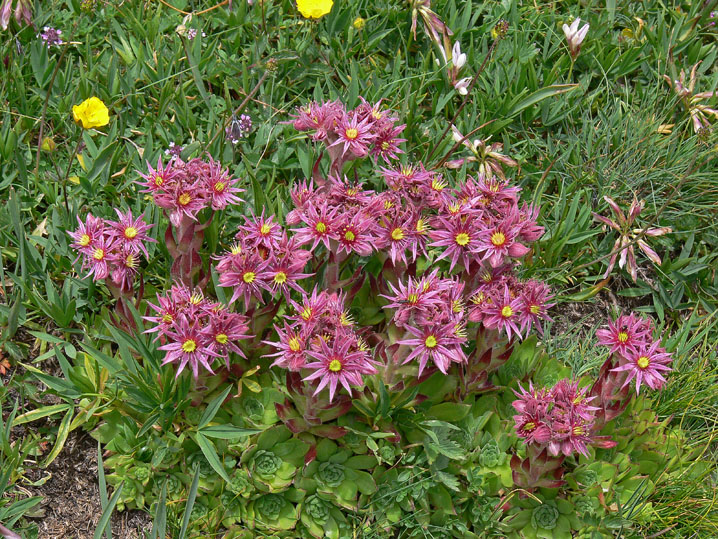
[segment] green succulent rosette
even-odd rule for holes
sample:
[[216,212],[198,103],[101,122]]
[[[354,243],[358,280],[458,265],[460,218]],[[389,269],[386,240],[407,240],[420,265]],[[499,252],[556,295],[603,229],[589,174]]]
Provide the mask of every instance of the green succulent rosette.
[[308,535],[319,539],[324,538],[333,539],[337,539],[347,536],[341,532],[346,526],[346,519],[341,510],[335,506],[329,501],[324,499],[318,495],[313,495],[306,498],[301,504],[299,509],[301,522]]
[[254,485],[258,490],[271,493],[285,491],[292,483],[295,476],[304,463],[304,455],[309,451],[309,445],[296,438],[292,438],[292,433],[283,425],[277,425],[259,435],[256,443],[243,453],[241,461]]
[[581,527],[574,504],[566,499],[556,497],[557,492],[547,492],[543,497],[543,502],[530,498],[517,501],[516,506],[512,511],[518,511],[513,518],[508,521],[509,526],[518,533],[518,537],[529,539],[539,538],[546,539],[552,539],[566,537],[571,537],[571,531]]
[[282,493],[268,493],[262,494],[246,503],[243,507],[242,514],[242,522],[250,529],[270,531],[294,530],[298,520],[298,511],[295,503],[301,501],[303,494],[296,489],[292,488]]
[[358,493],[369,496],[376,492],[376,484],[372,475],[363,470],[374,469],[377,465],[377,459],[369,455],[353,455],[349,449],[341,449],[332,441],[328,439],[322,439],[317,443],[315,460],[304,467],[302,484],[308,490],[314,490],[325,499],[330,500],[343,507],[353,511],[357,509]]

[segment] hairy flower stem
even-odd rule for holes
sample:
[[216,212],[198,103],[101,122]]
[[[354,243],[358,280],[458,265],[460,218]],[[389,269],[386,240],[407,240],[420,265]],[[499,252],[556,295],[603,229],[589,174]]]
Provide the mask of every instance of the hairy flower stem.
[[[500,37],[496,37],[490,47],[479,69],[474,76],[461,103],[451,120],[438,139],[440,141],[444,140],[452,125],[454,125],[461,112],[468,102],[472,91],[477,82],[479,77],[485,68],[490,57],[501,38]],[[429,162],[440,145],[436,143],[427,156],[424,162]]]

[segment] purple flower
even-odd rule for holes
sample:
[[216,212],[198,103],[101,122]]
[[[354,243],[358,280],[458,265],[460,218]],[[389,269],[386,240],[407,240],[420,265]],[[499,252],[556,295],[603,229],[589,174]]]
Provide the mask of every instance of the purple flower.
[[660,347],[660,340],[649,344],[644,343],[633,350],[630,350],[627,356],[621,359],[621,365],[611,370],[615,372],[627,372],[628,376],[622,387],[626,387],[634,378],[636,382],[636,393],[639,394],[641,383],[644,383],[654,390],[661,389],[667,380],[661,374],[672,370],[668,365],[672,360],[671,354],[666,352],[664,348]]
[[320,379],[314,395],[329,386],[329,400],[332,401],[338,385],[341,384],[351,396],[351,386],[363,386],[362,374],[375,374],[376,370],[369,359],[367,352],[360,350],[356,347],[356,339],[348,335],[334,338],[331,348],[325,341],[320,339],[320,350],[310,350],[306,353],[317,361],[306,364],[304,368],[315,370],[303,380],[308,381]]
[[423,371],[428,361],[432,360],[436,366],[442,373],[446,374],[452,362],[461,363],[466,361],[466,357],[460,345],[465,339],[456,335],[457,328],[456,323],[452,321],[444,325],[432,324],[419,329],[411,326],[406,326],[406,331],[416,337],[399,341],[399,344],[410,346],[414,348],[402,364],[407,363],[414,359],[419,358],[419,377]]
[[211,362],[221,355],[209,348],[207,336],[203,333],[199,324],[196,320],[190,322],[187,316],[181,316],[167,336],[171,341],[158,349],[167,352],[161,365],[172,363],[178,363],[177,377],[189,364],[195,379],[198,379],[200,365],[212,374]]
[[144,242],[149,242],[156,243],[156,240],[147,235],[147,231],[154,226],[146,224],[143,218],[145,214],[142,214],[136,218],[133,218],[131,209],[124,215],[119,209],[115,209],[119,219],[118,223],[111,221],[107,223],[109,225],[108,236],[115,238],[122,247],[129,247],[131,251],[137,253],[141,251],[148,259],[149,256]]
[[43,28],[43,32],[38,35],[45,43],[48,48],[52,46],[58,46],[64,43],[60,37],[62,33],[61,31],[51,27],[45,26]]
[[622,315],[615,321],[608,321],[608,329],[600,329],[596,331],[599,344],[610,347],[610,353],[618,353],[624,357],[628,357],[631,352],[651,342],[652,325],[650,320],[636,316],[632,313],[629,315]]
[[238,118],[233,114],[229,124],[225,129],[226,140],[235,145],[243,138],[247,135],[252,128],[252,120],[250,116],[243,114]]

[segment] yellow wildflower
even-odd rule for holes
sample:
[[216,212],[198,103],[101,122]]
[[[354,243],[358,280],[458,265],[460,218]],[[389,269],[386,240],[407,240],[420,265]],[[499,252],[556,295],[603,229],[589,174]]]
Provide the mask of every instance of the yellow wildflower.
[[365,19],[361,17],[357,17],[353,22],[353,27],[357,30],[362,30],[364,27],[366,23]]
[[75,122],[79,124],[85,129],[100,127],[107,125],[109,122],[109,111],[105,104],[98,98],[94,96],[73,107],[73,115]]
[[306,18],[318,19],[327,14],[331,11],[333,4],[333,0],[297,0],[297,7],[301,14]]

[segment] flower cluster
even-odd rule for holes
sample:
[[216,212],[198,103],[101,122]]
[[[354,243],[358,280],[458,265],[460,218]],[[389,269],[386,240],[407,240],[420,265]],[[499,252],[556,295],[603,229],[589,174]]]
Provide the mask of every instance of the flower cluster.
[[45,43],[48,48],[52,46],[58,46],[64,43],[61,38],[62,31],[51,27],[45,26],[43,28],[43,32],[38,35]]
[[599,343],[610,348],[611,353],[618,365],[610,370],[616,373],[626,373],[622,386],[626,386],[635,379],[636,385],[636,393],[639,394],[642,383],[655,390],[661,389],[666,381],[662,374],[672,370],[668,365],[672,360],[672,356],[661,345],[661,340],[653,340],[653,326],[651,320],[631,314],[621,316],[614,322],[609,322],[607,329],[598,329],[597,334]]
[[579,390],[578,383],[565,379],[560,381],[551,389],[536,389],[530,384],[528,391],[520,386],[520,392],[515,392],[518,398],[512,403],[518,414],[514,416],[516,434],[528,444],[547,448],[550,454],[556,456],[560,454],[567,456],[575,452],[588,456],[587,446],[594,441],[591,436],[595,413],[598,408],[589,404],[595,397],[587,396],[585,388]]
[[238,117],[233,115],[229,124],[225,129],[226,140],[235,145],[244,137],[247,135],[252,128],[252,120],[250,116],[243,114]]
[[303,290],[296,281],[312,276],[304,272],[304,268],[311,256],[310,252],[299,248],[300,244],[295,237],[289,237],[283,226],[274,221],[274,216],[265,217],[263,212],[260,216],[244,217],[245,223],[240,225],[235,237],[235,243],[223,254],[217,258],[216,269],[219,275],[219,284],[223,287],[231,287],[233,291],[230,304],[240,297],[244,298],[245,308],[249,309],[253,298],[262,304],[262,291],[265,290],[273,294],[281,293],[288,297],[291,288],[303,294]]
[[149,257],[145,242],[157,242],[147,234],[152,225],[145,223],[143,214],[134,218],[130,209],[125,214],[117,208],[118,221],[111,221],[88,214],[84,222],[78,217],[78,228],[72,232],[67,231],[73,241],[70,246],[78,252],[78,259],[82,258],[82,267],[89,270],[88,276],[92,276],[94,281],[110,278],[112,284],[123,290],[130,290],[139,264],[140,254]]
[[294,128],[300,131],[311,131],[313,140],[325,142],[331,153],[342,156],[342,161],[365,157],[370,154],[376,159],[381,157],[388,162],[392,159],[396,159],[396,154],[403,153],[397,146],[406,139],[398,138],[406,125],[396,125],[398,118],[393,116],[392,111],[383,108],[381,102],[370,104],[362,98],[362,104],[349,112],[340,101],[319,103],[313,102],[306,106],[299,107],[293,123]]
[[239,340],[251,338],[248,334],[247,318],[241,314],[230,312],[220,303],[210,301],[198,290],[194,291],[184,285],[173,285],[165,296],[157,295],[157,304],[147,302],[155,312],[154,316],[142,317],[154,325],[144,333],[157,333],[157,338],[164,343],[159,349],[166,352],[163,364],[178,363],[177,376],[189,365],[195,378],[199,376],[199,365],[214,375],[211,365],[216,358],[224,359],[228,368],[231,352],[245,357],[239,345]]
[[268,357],[275,357],[273,366],[279,366],[292,371],[308,370],[312,372],[304,377],[304,380],[316,383],[315,395],[322,391],[325,387],[329,387],[329,401],[333,400],[337,387],[341,384],[351,396],[351,386],[363,386],[362,375],[377,373],[367,345],[358,333],[350,316],[345,308],[345,296],[341,293],[318,292],[316,287],[311,295],[303,294],[300,303],[289,299],[289,304],[293,307],[294,315],[285,317],[283,327],[275,326],[280,342],[265,342],[279,350]]
[[145,192],[151,193],[156,204],[169,212],[170,222],[178,227],[185,217],[193,221],[197,221],[197,215],[202,209],[210,207],[214,210],[220,210],[231,204],[238,204],[242,200],[236,195],[244,190],[235,186],[239,180],[232,177],[228,171],[210,157],[206,160],[195,158],[185,162],[175,155],[166,166],[159,160],[155,169],[148,162],[148,173],[139,175],[145,180],[139,183],[145,188]]
[[465,327],[464,283],[454,279],[442,279],[438,277],[438,269],[433,272],[419,279],[409,278],[406,285],[399,283],[396,288],[390,285],[394,296],[385,296],[391,302],[384,307],[395,309],[393,320],[396,326],[404,329],[408,338],[398,341],[398,344],[411,347],[411,352],[403,360],[403,364],[418,359],[420,376],[430,359],[441,372],[446,374],[451,363],[465,363],[467,358],[461,346],[467,341]]

